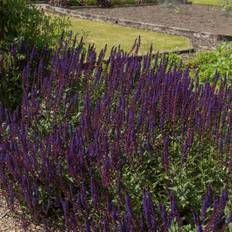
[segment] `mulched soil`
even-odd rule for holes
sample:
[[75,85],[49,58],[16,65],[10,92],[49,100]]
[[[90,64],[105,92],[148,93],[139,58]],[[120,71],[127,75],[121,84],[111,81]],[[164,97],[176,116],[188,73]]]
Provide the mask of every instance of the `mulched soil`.
[[156,5],[152,6],[125,7],[123,7],[106,9],[108,8],[89,8],[77,9],[77,11],[99,15],[136,21],[157,24],[166,26],[183,28],[192,30],[198,32],[208,32],[216,34],[223,34],[232,35],[232,13],[227,15],[223,12],[221,8],[217,7],[208,6],[192,5],[181,5],[169,7],[162,5]]

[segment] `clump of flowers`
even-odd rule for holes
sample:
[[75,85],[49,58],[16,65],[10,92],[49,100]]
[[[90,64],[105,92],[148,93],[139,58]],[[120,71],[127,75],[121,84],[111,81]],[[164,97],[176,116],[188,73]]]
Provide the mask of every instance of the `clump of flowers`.
[[[106,48],[97,56],[94,46],[90,46],[87,50],[83,49],[83,42],[70,46],[63,42],[46,66],[44,61],[52,54],[42,53],[36,69],[29,60],[22,75],[23,83],[23,96],[21,104],[15,112],[9,112],[1,105],[0,110],[0,182],[9,206],[13,208],[18,201],[30,216],[50,229],[51,221],[71,231],[167,231],[175,227],[179,231],[189,228],[194,228],[198,231],[225,231],[231,221],[231,189],[232,147],[231,139],[232,127],[232,90],[226,79],[217,84],[218,76],[215,76],[214,83],[199,84],[198,77],[190,78],[188,69],[184,70],[181,65],[168,68],[168,57],[149,54],[141,58],[124,52],[117,48],[112,49],[110,57],[105,61]],[[184,177],[186,177],[186,195],[180,193]],[[207,159],[212,160],[213,166],[204,166]],[[204,169],[208,172],[214,179],[206,176]],[[220,178],[214,177],[216,170]],[[137,50],[138,41],[133,49]],[[200,183],[204,175],[205,181]],[[31,59],[37,53],[33,52]]]

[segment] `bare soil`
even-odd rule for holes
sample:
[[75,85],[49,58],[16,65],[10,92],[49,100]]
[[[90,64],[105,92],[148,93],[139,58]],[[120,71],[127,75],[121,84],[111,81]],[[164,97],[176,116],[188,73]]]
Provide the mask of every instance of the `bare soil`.
[[[22,225],[20,219],[20,214],[22,217],[20,210],[17,211],[17,213],[12,213],[14,212],[10,211],[6,204],[6,202],[0,191],[0,232],[25,232],[25,231],[22,227]],[[26,230],[28,232],[45,232],[41,227],[31,224],[30,226],[29,224]]]
[[232,35],[232,14],[225,14],[220,7],[205,6],[195,5],[185,5],[181,4],[181,5],[169,7],[163,5],[145,6],[129,7],[109,8],[87,8],[77,9],[77,11],[82,12],[98,15],[102,15],[110,17],[119,18],[136,21],[157,24],[172,27],[177,27],[192,30],[196,32],[207,32],[215,34],[219,34]]

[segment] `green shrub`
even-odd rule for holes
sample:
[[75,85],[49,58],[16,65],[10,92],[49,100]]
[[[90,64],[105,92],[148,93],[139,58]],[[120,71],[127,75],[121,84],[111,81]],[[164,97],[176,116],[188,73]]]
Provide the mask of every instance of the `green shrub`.
[[232,0],[223,0],[221,4],[222,9],[225,13],[226,15],[231,13],[232,11]]
[[69,6],[78,6],[83,5],[82,2],[83,1],[75,0],[70,0],[68,3]]
[[0,28],[0,97],[3,104],[7,107],[13,109],[17,107],[21,100],[21,74],[30,56],[30,52],[34,47],[34,59],[39,58],[39,54],[45,49],[47,53],[54,48],[61,36],[62,32],[67,32],[69,24],[68,20],[59,17],[55,17],[45,14],[45,12],[39,9],[28,1],[26,0],[2,0],[0,6],[1,23],[3,24]]
[[26,0],[3,0],[0,7],[1,16],[1,20],[4,26],[1,31],[0,36],[0,42],[2,48],[9,48],[11,43],[19,43],[24,42],[32,47],[43,48],[46,44],[50,45],[54,45],[59,37],[63,31],[67,29],[68,22],[62,18],[58,17],[52,17],[46,14],[35,6]]
[[194,59],[189,62],[189,64],[193,69],[197,69],[199,71],[199,75],[201,82],[203,82],[207,80],[207,79],[212,80],[217,70],[218,74],[219,73],[220,77],[224,77],[225,75],[230,79],[232,79],[232,44],[230,43],[224,43],[215,51],[199,53]]
[[87,0],[85,1],[86,5],[96,5],[96,0]]

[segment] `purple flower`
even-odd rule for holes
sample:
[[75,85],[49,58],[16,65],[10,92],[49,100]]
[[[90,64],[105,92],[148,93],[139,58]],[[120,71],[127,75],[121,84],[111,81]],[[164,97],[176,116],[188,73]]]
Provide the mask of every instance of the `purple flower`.
[[194,222],[197,228],[197,232],[203,232],[203,230],[202,225],[201,225],[199,216],[194,212],[196,211],[193,211],[192,214],[193,214]]
[[162,223],[164,230],[164,231],[168,231],[169,226],[170,228],[169,218],[168,218],[166,210],[162,203],[159,203],[159,209],[161,217],[163,224]]
[[165,171],[168,175],[169,171],[169,138],[166,136],[165,135],[163,142],[163,154],[162,158],[163,162],[163,166],[165,170]]
[[204,222],[206,216],[206,212],[210,205],[212,200],[212,190],[211,186],[209,186],[203,200],[201,210],[201,217]]
[[91,196],[94,206],[96,207],[98,203],[98,198],[97,187],[95,181],[93,177],[91,177]]
[[157,230],[157,225],[156,216],[153,203],[151,197],[150,193],[149,192],[145,192],[143,195],[143,201],[142,199],[143,209],[143,214],[146,221],[148,225],[148,228],[150,228],[152,232]]

